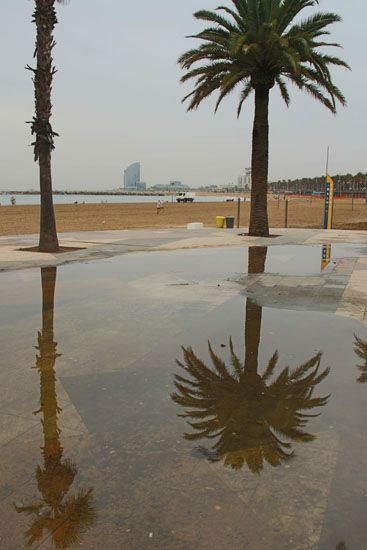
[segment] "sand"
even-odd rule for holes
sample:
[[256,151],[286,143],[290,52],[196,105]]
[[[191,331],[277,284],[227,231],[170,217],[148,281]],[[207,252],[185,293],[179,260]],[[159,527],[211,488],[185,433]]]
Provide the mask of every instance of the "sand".
[[[166,203],[164,211],[157,216],[155,203],[135,204],[79,204],[55,205],[58,232],[98,230],[116,230],[123,229],[185,227],[188,222],[203,222],[205,226],[215,226],[215,219],[219,214],[224,216],[231,215],[236,216],[237,210],[237,204],[231,203],[212,203],[177,204]],[[39,206],[22,206],[0,206],[0,236],[10,235],[33,234],[37,233],[39,229]],[[294,198],[289,200],[289,227],[308,228],[321,228],[323,224],[323,201],[319,199]],[[339,229],[367,229],[367,205],[364,199],[354,201],[354,211],[350,199],[336,200],[334,219],[334,228]],[[283,200],[279,201],[270,198],[269,203],[269,218],[271,227],[284,227],[284,216],[285,204]],[[250,203],[241,203],[241,227],[248,226]]]

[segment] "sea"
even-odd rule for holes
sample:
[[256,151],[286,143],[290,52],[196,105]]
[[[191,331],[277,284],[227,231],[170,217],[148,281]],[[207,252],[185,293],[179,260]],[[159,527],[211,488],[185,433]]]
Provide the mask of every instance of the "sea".
[[[123,204],[136,203],[154,203],[159,199],[165,202],[175,202],[175,196],[160,196],[126,195],[88,195],[84,194],[62,195],[56,194],[53,196],[54,204],[63,204],[84,203],[92,204],[109,203],[119,203]],[[36,205],[40,204],[40,195],[36,194],[20,194],[0,193],[0,205],[10,205],[12,197],[14,197],[17,205]],[[195,202],[225,202],[230,195],[221,195],[219,196],[195,196]]]

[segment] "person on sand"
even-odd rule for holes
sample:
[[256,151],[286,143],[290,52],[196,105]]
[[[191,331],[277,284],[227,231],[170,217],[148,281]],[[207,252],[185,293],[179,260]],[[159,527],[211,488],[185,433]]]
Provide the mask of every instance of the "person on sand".
[[164,209],[164,205],[162,201],[158,199],[156,207],[157,209],[157,215],[161,213],[160,212]]

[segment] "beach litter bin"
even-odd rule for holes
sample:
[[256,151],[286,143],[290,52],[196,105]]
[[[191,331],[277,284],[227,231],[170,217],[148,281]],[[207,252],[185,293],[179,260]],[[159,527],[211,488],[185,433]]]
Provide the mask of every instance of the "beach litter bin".
[[218,229],[223,228],[224,228],[225,218],[224,216],[217,216],[216,219],[216,226]]
[[235,218],[232,216],[228,216],[225,218],[226,224],[226,228],[228,229],[232,229],[234,228],[234,224]]

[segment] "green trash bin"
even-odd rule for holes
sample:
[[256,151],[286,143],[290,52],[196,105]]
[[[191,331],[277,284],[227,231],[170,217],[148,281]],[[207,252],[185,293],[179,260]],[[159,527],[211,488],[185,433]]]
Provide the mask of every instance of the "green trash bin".
[[226,228],[229,229],[233,229],[234,227],[234,222],[235,220],[234,216],[226,216],[225,220],[226,222]]

